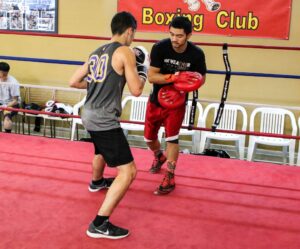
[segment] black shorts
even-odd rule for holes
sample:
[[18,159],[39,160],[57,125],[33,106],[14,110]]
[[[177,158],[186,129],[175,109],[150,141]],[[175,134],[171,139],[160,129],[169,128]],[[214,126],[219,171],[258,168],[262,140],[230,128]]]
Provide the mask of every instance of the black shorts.
[[95,148],[95,154],[101,154],[109,167],[114,167],[122,165],[127,164],[133,161],[133,157],[127,140],[121,128],[105,131],[89,131],[92,140]]

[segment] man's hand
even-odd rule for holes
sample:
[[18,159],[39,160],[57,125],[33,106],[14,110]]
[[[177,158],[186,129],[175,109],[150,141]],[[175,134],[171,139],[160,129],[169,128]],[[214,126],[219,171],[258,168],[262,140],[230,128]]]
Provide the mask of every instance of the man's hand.
[[189,92],[196,90],[202,86],[204,82],[204,79],[201,74],[197,72],[185,71],[179,71],[181,72],[177,72],[174,74],[169,74],[165,75],[165,80],[170,83],[173,82],[176,89],[180,91]]

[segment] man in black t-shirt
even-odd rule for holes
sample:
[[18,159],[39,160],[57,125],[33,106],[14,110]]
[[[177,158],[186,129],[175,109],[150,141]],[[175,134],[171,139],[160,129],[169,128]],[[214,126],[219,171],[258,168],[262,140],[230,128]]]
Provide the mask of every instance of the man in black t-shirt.
[[[192,43],[188,41],[192,34],[192,25],[190,21],[187,17],[180,16],[173,19],[169,27],[170,33],[170,38],[162,40],[154,44],[151,53],[151,64],[148,72],[149,82],[153,84],[153,89],[148,102],[147,106],[144,136],[148,146],[154,153],[154,160],[150,169],[150,173],[157,173],[165,162],[167,162],[167,171],[163,181],[153,194],[166,194],[175,189],[175,180],[174,175],[179,152],[179,146],[178,142],[179,132],[185,113],[185,104],[182,105],[175,109],[165,108],[161,106],[158,100],[158,96],[159,90],[167,85],[173,85],[174,73],[185,71],[199,72],[203,77],[203,84],[205,80],[206,69],[205,56],[203,51]],[[166,156],[162,152],[158,138],[159,131],[162,125],[165,127],[165,139],[167,143]]]

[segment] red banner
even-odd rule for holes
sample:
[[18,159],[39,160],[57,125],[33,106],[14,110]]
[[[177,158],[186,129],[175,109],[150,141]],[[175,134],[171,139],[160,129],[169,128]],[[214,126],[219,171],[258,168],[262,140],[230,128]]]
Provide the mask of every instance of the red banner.
[[193,22],[193,34],[207,34],[231,36],[260,37],[283,39],[288,39],[289,35],[291,8],[291,0],[236,0],[232,1],[226,0],[174,0],[170,1],[154,0],[118,0],[118,11],[127,11],[132,13],[136,18],[138,22],[138,30],[143,31],[164,32],[168,31],[168,26],[173,17],[177,15],[182,15],[186,16]]

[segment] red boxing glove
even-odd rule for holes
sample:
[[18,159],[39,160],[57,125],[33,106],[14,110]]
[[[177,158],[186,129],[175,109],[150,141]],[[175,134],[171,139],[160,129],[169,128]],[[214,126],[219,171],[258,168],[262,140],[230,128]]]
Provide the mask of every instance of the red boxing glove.
[[202,86],[204,82],[204,80],[201,74],[197,72],[185,71],[183,71],[176,74],[175,75],[176,77],[174,81],[174,86],[177,90],[187,92],[195,91],[196,90]]
[[158,100],[161,106],[165,108],[174,109],[179,107],[185,104],[185,93],[177,90],[172,85],[168,85],[161,88],[158,93]]

